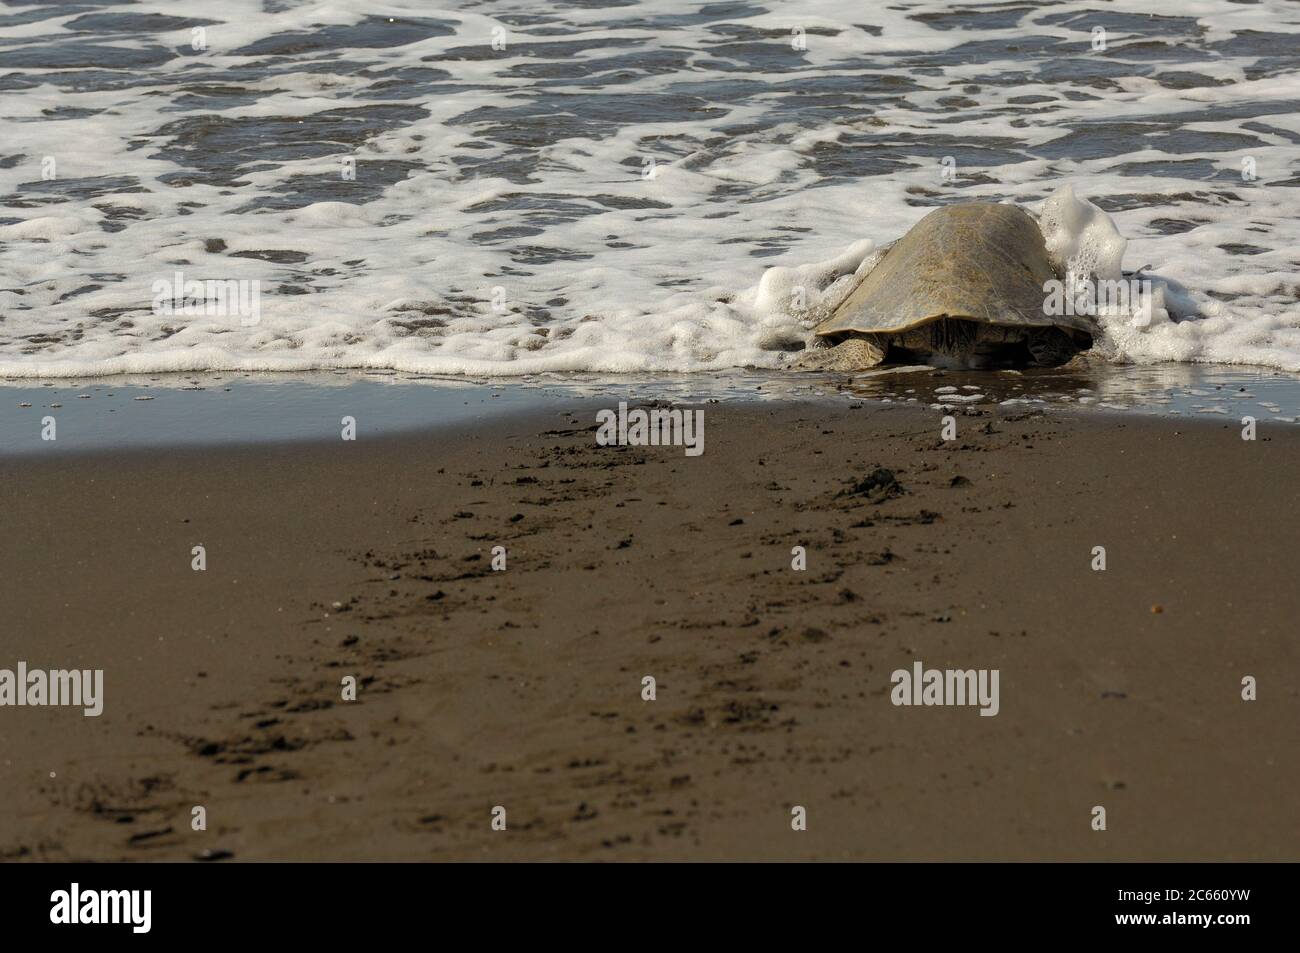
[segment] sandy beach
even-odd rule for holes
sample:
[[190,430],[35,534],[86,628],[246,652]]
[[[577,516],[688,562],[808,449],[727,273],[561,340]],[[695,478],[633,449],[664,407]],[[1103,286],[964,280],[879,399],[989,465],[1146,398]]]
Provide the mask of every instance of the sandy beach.
[[[1282,860],[1300,855],[1294,812],[1300,716],[1294,625],[1300,601],[1294,581],[1300,430],[1270,425],[1245,442],[1236,423],[987,407],[956,413],[957,439],[943,440],[938,411],[843,402],[705,404],[706,448],[599,446],[594,403],[574,401],[571,410],[526,410],[494,421],[379,439],[0,458],[6,544],[0,551],[5,667],[103,669],[103,714],[53,707],[9,707],[0,721],[0,858],[11,860]],[[998,671],[997,715],[972,707],[894,705],[890,673],[922,668]],[[1257,680],[1258,700],[1242,700],[1244,677]],[[195,806],[205,808],[207,830],[191,829]],[[1106,831],[1092,829],[1095,806],[1106,808]],[[206,570],[192,569],[194,546],[205,547]],[[356,700],[343,700],[344,677],[357,679]],[[795,807],[806,809],[806,830],[791,829]],[[493,570],[493,547],[505,547],[506,569]]]

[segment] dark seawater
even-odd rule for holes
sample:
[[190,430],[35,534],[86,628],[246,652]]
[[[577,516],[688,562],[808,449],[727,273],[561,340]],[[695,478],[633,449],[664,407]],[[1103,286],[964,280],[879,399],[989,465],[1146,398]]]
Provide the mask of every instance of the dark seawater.
[[[966,198],[1036,203],[1067,183],[1110,215],[1130,242],[1124,259],[1195,304],[1147,329],[1111,321],[1099,351],[1111,362],[1250,365],[1300,372],[1300,3],[1202,3],[1194,16],[1137,3],[864,4],[855,0],[686,4],[656,2],[297,3],[83,2],[0,5],[0,378],[24,381],[136,373],[355,369],[496,377],[559,372],[657,375],[780,367],[808,339],[809,317],[771,289],[805,284],[813,297],[876,245],[895,239],[931,207]],[[159,291],[191,281],[256,283],[257,315],[228,306],[198,315],[159,311]]]

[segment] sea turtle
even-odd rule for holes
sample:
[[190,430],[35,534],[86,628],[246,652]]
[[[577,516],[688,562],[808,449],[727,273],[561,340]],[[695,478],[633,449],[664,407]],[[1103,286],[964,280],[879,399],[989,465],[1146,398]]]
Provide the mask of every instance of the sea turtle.
[[813,332],[826,346],[812,348],[801,357],[800,366],[813,369],[854,370],[873,366],[886,360],[954,367],[975,367],[1014,363],[1056,366],[1091,345],[1094,328],[1086,316],[1045,314],[1046,283],[1061,278],[1051,264],[1038,224],[1028,213],[1013,204],[971,203],[941,207],[929,213],[888,249],[854,289]]

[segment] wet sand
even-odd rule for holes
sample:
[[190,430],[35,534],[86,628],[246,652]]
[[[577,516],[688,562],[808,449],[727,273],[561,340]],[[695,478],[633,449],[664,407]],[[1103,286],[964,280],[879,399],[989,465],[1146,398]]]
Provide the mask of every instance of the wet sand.
[[[1255,442],[1242,441],[1236,422],[1095,416],[994,407],[959,414],[957,440],[940,440],[939,412],[842,403],[706,404],[706,449],[598,447],[592,408],[527,412],[480,425],[358,441],[0,458],[4,495],[2,667],[104,668],[104,714],[91,719],[70,708],[0,708],[0,858],[44,860],[873,859],[1296,860],[1300,855],[1295,813],[1300,733],[1294,558],[1300,531],[1300,431],[1263,425]],[[1001,708],[893,706],[890,674],[919,660],[929,668],[998,669]],[[1242,701],[1242,677],[1258,679],[1258,701]],[[807,831],[791,830],[791,807],[807,808]],[[194,545],[206,547],[207,571],[190,569]],[[793,546],[806,546],[807,570],[791,570]],[[340,681],[358,679],[357,701],[342,701]],[[491,569],[493,546],[507,547],[506,571]],[[191,830],[193,806],[206,808],[207,831]],[[1091,829],[1094,805],[1107,808],[1107,830]],[[1106,547],[1107,570],[1092,571],[1093,547]],[[495,805],[506,807],[506,831],[490,827]],[[645,675],[656,678],[656,700],[642,700]]]

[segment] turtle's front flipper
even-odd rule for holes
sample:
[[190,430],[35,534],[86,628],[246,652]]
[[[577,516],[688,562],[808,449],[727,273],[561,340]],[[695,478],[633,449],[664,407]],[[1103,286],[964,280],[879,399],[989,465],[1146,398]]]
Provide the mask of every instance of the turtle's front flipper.
[[806,350],[795,360],[794,367],[801,370],[851,372],[866,369],[882,363],[885,358],[886,350],[879,342],[862,337],[853,337],[833,347]]
[[1035,365],[1045,367],[1055,367],[1065,364],[1077,354],[1081,348],[1067,332],[1055,327],[1048,327],[1033,330],[1027,336],[1026,344]]

